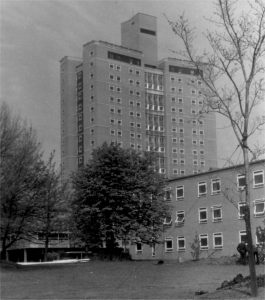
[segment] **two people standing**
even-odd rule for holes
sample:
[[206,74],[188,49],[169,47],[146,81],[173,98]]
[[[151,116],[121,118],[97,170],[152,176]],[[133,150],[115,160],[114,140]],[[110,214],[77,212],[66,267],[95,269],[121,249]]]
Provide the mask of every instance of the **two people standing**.
[[[237,247],[237,251],[239,252],[240,256],[240,262],[244,264],[246,264],[249,251],[248,246],[244,241],[240,243],[239,243]],[[256,264],[259,264],[259,259],[258,248],[255,246],[253,246],[253,251],[254,257]]]

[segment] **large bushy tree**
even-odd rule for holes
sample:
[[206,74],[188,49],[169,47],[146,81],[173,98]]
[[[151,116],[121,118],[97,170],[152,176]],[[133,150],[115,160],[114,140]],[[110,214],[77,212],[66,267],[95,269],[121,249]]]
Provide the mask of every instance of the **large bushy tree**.
[[234,133],[238,144],[237,148],[241,150],[244,163],[244,174],[247,178],[244,191],[246,204],[245,221],[250,254],[249,259],[249,264],[251,280],[251,289],[253,297],[257,295],[256,277],[252,243],[250,215],[250,193],[249,186],[250,182],[249,161],[257,158],[260,153],[264,152],[264,148],[253,149],[249,141],[252,135],[261,130],[265,123],[264,108],[264,100],[265,84],[264,80],[265,66],[265,4],[263,0],[248,1],[248,10],[243,11],[240,5],[241,1],[233,0],[217,0],[215,14],[210,20],[209,30],[205,33],[207,46],[203,52],[198,51],[196,40],[197,34],[196,29],[192,27],[183,14],[175,21],[169,21],[171,28],[182,43],[184,50],[176,52],[189,61],[192,67],[197,70],[200,80],[205,84],[202,90],[203,106],[199,114],[215,112],[227,119]]
[[102,146],[94,150],[91,159],[86,166],[78,171],[73,178],[74,198],[72,205],[73,211],[73,217],[80,236],[85,243],[89,246],[101,246],[104,241],[107,247],[110,251],[115,247],[117,240],[130,241],[140,241],[144,243],[158,243],[162,231],[164,218],[168,215],[168,207],[163,198],[163,190],[165,186],[165,182],[163,177],[155,171],[155,159],[150,153],[139,153],[133,150],[127,149],[123,149],[115,144],[109,145],[105,143]]

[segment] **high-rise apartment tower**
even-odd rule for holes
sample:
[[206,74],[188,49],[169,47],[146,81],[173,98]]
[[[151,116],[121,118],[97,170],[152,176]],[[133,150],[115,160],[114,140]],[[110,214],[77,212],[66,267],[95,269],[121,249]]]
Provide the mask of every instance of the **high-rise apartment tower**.
[[138,13],[129,20],[121,24],[121,46],[102,41],[90,41],[83,46],[83,58],[65,57],[61,59],[61,148],[62,175],[64,180],[74,171],[85,164],[90,157],[92,150],[105,142],[116,142],[125,148],[133,148],[139,151],[155,151],[158,155],[158,170],[170,178],[183,175],[201,172],[217,166],[216,135],[216,122],[215,115],[209,113],[200,119],[196,118],[203,104],[200,96],[202,85],[198,73],[189,62],[171,58],[158,60],[157,49],[157,31],[156,18],[147,14]]

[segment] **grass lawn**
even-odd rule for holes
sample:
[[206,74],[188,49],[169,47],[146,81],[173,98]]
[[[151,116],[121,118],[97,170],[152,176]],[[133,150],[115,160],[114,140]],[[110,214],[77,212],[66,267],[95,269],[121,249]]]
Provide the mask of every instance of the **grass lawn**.
[[[38,266],[25,266],[17,268],[1,268],[1,299],[116,299],[193,299],[195,291],[201,290],[214,291],[225,280],[230,280],[240,272],[244,275],[248,275],[248,267],[237,265],[225,265],[203,264],[199,262],[187,262],[180,264],[176,262],[167,262],[161,265],[157,265],[156,262],[146,261],[142,262],[138,261],[113,262],[103,261],[88,261],[90,262],[77,264]],[[264,273],[264,265],[257,266],[257,274]]]

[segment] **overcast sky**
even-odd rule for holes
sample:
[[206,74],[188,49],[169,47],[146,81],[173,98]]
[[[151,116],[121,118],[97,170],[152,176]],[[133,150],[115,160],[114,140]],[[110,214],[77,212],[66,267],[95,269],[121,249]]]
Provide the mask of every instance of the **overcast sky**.
[[[180,47],[163,14],[167,15],[171,20],[184,11],[201,34],[210,25],[204,20],[204,16],[210,16],[214,8],[214,0],[175,0],[171,1],[159,0],[155,1],[147,0],[131,1],[127,0],[117,1],[111,0],[107,1],[93,0],[74,1],[22,0],[17,1],[11,0],[7,1],[1,0],[1,100],[9,103],[13,110],[31,122],[35,129],[46,153],[56,149],[56,157],[59,162],[60,150],[60,107],[59,60],[64,56],[82,57],[82,45],[91,40],[103,40],[120,45],[120,23],[127,20],[138,12],[150,14],[157,17],[158,29],[159,58],[173,56],[171,51]],[[225,134],[225,140],[223,130],[217,129],[218,139],[219,158],[226,158],[234,149],[235,143],[231,142],[234,136]],[[204,40],[199,40],[200,45]],[[242,7],[244,2],[240,0]],[[218,128],[223,125],[218,124]]]

